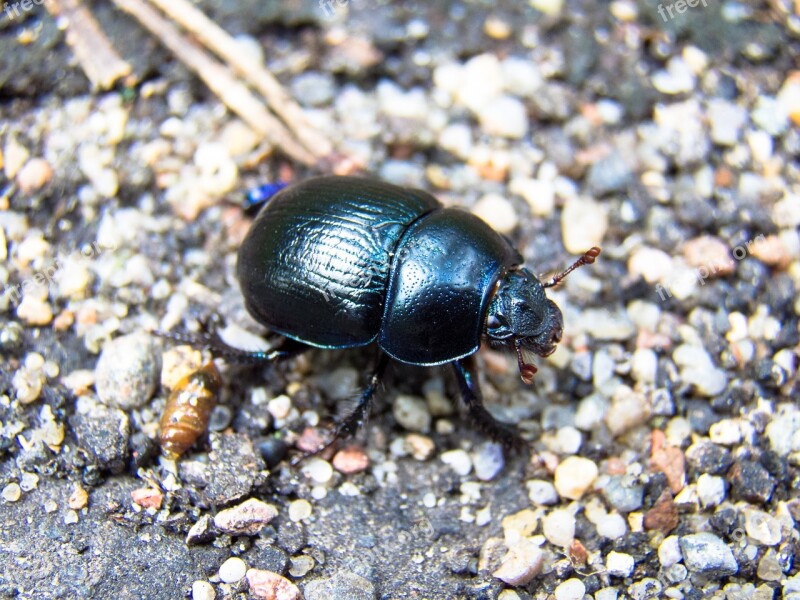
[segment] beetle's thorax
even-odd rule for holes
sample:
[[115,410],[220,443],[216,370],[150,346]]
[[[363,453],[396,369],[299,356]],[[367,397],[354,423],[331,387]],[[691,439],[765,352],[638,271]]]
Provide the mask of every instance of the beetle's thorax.
[[563,319],[560,309],[546,297],[543,286],[536,276],[526,269],[509,271],[499,282],[488,311],[485,330],[486,336],[492,344],[510,346],[518,351],[525,350],[540,356],[546,356],[552,353],[560,340],[563,330]]

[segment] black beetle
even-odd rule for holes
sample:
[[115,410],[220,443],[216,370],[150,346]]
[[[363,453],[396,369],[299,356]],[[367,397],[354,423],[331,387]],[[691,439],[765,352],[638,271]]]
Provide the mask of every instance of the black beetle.
[[217,340],[211,347],[224,357],[241,362],[270,362],[298,354],[312,347],[334,349],[364,346],[376,341],[381,353],[369,384],[351,414],[340,425],[336,436],[354,433],[361,424],[390,357],[404,363],[425,366],[452,363],[467,408],[477,425],[494,439],[508,445],[519,441],[513,429],[496,421],[483,406],[473,356],[484,339],[491,345],[515,350],[522,379],[529,384],[536,368],[527,358],[528,352],[545,357],[553,352],[563,333],[562,311],[543,292],[580,265],[591,264],[601,251],[592,247],[568,269],[544,284],[522,265],[523,259],[507,240],[474,215],[459,208],[445,208],[428,193],[368,179],[330,176],[310,179],[278,191],[259,212],[239,250],[237,273],[247,310],[260,323],[284,337],[282,344],[267,352],[249,352],[232,348]]

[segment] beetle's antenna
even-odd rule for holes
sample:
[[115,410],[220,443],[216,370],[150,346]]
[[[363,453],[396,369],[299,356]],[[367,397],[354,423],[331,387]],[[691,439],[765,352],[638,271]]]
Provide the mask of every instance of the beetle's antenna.
[[518,360],[518,365],[521,378],[525,384],[530,385],[533,381],[533,377],[538,370],[534,363],[526,362],[520,340],[518,339],[514,339],[515,347]]
[[594,263],[596,258],[600,255],[601,251],[600,247],[592,247],[587,251],[576,261],[564,271],[555,276],[549,281],[543,284],[544,289],[555,286],[574,270],[585,265],[590,265]]

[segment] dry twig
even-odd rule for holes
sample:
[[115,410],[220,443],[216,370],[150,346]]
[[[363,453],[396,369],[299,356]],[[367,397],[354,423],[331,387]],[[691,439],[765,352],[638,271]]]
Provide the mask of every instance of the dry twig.
[[87,77],[95,88],[110,89],[118,79],[129,76],[132,70],[130,65],[119,56],[91,13],[83,4],[82,0],[49,0],[46,4],[47,9],[54,17],[66,19],[66,42],[71,48]]
[[241,45],[224,30],[186,0],[149,0],[151,4],[155,5],[192,34],[206,47],[213,51],[242,77],[246,79],[265,99],[270,107],[282,120],[308,150],[320,158],[329,155],[332,150],[332,144],[309,123],[302,109],[286,91],[268,69],[261,65],[257,59],[242,51]]
[[142,0],[114,0],[115,4],[121,9],[130,14],[155,36],[186,66],[197,74],[206,84],[231,110],[239,115],[242,119],[293,158],[307,164],[314,164],[316,160],[315,156],[295,140],[289,131],[244,84],[239,81],[230,70],[216,60],[190,38],[182,33],[167,19],[160,13]]

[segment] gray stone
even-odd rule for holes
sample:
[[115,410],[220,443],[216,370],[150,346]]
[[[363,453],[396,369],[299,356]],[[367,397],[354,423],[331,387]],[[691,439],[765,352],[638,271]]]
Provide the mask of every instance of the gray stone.
[[642,485],[631,482],[629,477],[621,476],[613,476],[603,490],[603,493],[609,503],[615,508],[621,512],[631,512],[640,509],[643,503],[644,489]]
[[95,367],[95,387],[99,398],[104,404],[127,411],[142,407],[148,402],[155,392],[159,382],[161,367],[161,360],[155,341],[145,333],[134,333],[117,338],[105,344]]
[[99,406],[88,414],[76,414],[69,418],[69,423],[75,435],[78,445],[90,453],[96,460],[100,468],[117,474],[124,470],[128,452],[128,441],[130,433],[130,428],[128,416],[120,410]]
[[738,571],[738,565],[730,548],[716,535],[706,532],[702,532],[680,537],[680,546],[684,561],[689,570],[698,573],[712,573],[720,575],[732,575]]
[[304,596],[306,600],[372,600],[377,597],[373,584],[366,579],[348,571],[339,571],[332,578],[312,581],[306,584],[304,588]]

